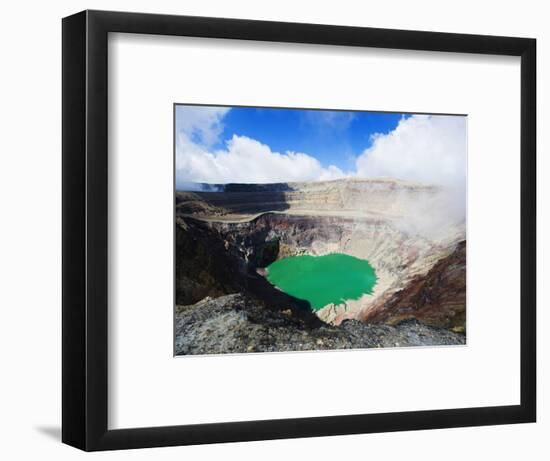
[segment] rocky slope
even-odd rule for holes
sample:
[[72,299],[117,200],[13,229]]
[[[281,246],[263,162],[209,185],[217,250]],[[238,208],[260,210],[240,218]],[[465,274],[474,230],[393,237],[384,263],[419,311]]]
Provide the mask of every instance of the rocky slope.
[[428,272],[425,276],[418,276],[414,278],[401,290],[377,301],[375,305],[360,312],[357,318],[365,322],[382,322],[390,324],[395,324],[408,319],[417,319],[427,324],[441,326],[459,332],[465,332],[466,314],[465,310],[466,300],[466,241],[461,241],[451,254],[439,260]]
[[234,294],[214,298],[207,298],[194,305],[176,307],[175,340],[175,355],[226,353],[269,352],[348,349],[357,348],[401,347],[439,345],[456,345],[465,344],[465,336],[445,329],[427,326],[413,320],[400,323],[394,326],[378,324],[367,324],[354,320],[346,320],[338,327],[324,324],[313,329],[289,311],[277,312],[266,308],[261,301],[241,294]]

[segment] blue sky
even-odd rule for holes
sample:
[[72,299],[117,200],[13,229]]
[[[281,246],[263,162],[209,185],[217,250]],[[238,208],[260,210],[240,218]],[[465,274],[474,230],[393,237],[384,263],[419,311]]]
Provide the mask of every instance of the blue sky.
[[222,149],[227,141],[235,135],[249,137],[269,146],[272,151],[284,153],[289,151],[306,153],[315,158],[325,167],[333,165],[345,172],[354,168],[357,157],[372,144],[371,135],[376,133],[387,134],[396,128],[400,119],[407,115],[398,113],[334,111],[242,107],[232,107],[223,118],[223,130],[217,142],[212,147],[216,149]]
[[433,184],[456,184],[465,182],[466,152],[466,117],[462,116],[288,109],[246,108],[209,106],[177,105],[175,110],[176,188],[193,188],[196,183],[260,183],[322,181],[350,178],[391,178]]

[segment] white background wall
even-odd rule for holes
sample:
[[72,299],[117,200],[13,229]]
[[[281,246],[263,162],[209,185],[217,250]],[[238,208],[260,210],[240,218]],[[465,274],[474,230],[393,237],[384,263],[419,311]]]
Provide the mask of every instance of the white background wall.
[[0,275],[1,341],[0,402],[0,452],[5,459],[77,459],[86,455],[60,443],[61,237],[61,17],[88,8],[260,19],[534,37],[538,38],[539,264],[539,361],[539,415],[537,424],[352,436],[130,451],[89,455],[105,459],[214,459],[362,459],[459,460],[488,458],[503,460],[544,460],[549,458],[550,404],[545,391],[550,385],[550,371],[547,358],[550,342],[542,333],[548,325],[549,315],[544,311],[550,289],[543,287],[547,275],[550,249],[542,233],[547,230],[550,208],[543,206],[550,195],[550,183],[543,183],[550,172],[550,164],[543,154],[550,149],[549,135],[544,130],[550,123],[549,81],[550,21],[544,2],[529,0],[518,2],[461,0],[456,2],[394,0],[390,2],[314,1],[283,0],[264,2],[240,0],[136,1],[61,0],[55,3],[21,1],[3,5],[0,29],[0,127]]

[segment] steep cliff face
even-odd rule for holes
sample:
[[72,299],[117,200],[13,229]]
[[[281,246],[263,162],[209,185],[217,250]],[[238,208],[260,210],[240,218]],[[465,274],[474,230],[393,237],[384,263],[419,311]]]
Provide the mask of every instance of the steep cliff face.
[[240,280],[232,275],[241,269],[244,264],[227,253],[223,240],[217,231],[206,224],[192,219],[185,219],[177,218],[175,240],[176,286],[176,304],[192,304],[208,296],[214,297],[238,291],[241,287]]
[[[338,325],[348,319],[395,324],[405,319],[417,319],[423,322],[460,331],[465,328],[465,225],[463,219],[452,214],[444,191],[434,187],[388,180],[346,180],[320,183],[277,185],[272,190],[266,185],[231,185],[230,191],[200,193],[178,192],[176,199],[176,292],[177,304],[194,304],[205,297],[239,292],[267,302],[271,310],[282,311],[288,308],[294,315],[303,316],[307,306],[275,289],[262,276],[262,269],[277,259],[298,254],[321,255],[334,252],[340,252],[368,260],[375,269],[378,279],[373,294],[336,306],[330,305],[315,313],[323,322]],[[313,325],[314,321],[308,314],[306,321]]]

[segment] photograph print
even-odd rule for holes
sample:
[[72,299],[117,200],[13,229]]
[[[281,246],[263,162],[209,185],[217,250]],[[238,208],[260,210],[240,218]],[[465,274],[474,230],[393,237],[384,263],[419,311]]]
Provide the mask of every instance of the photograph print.
[[465,115],[174,104],[175,268],[174,355],[281,352],[466,345],[466,242],[467,119]]

